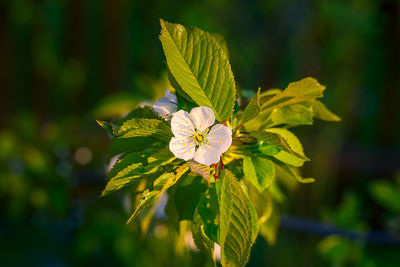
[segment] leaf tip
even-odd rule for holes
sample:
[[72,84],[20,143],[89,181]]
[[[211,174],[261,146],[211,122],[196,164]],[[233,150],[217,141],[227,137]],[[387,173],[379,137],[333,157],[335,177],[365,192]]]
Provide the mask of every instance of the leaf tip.
[[108,122],[99,120],[96,120],[97,124],[101,126],[101,127],[105,127],[103,126],[109,123]]

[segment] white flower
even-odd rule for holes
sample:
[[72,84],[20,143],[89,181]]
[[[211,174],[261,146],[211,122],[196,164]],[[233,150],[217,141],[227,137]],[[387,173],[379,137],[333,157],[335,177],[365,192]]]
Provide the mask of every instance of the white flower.
[[215,164],[219,161],[221,154],[228,150],[232,142],[232,132],[230,128],[221,124],[216,124],[209,130],[208,128],[215,123],[215,117],[213,111],[207,107],[196,107],[191,110],[190,115],[187,111],[180,110],[173,115],[171,122],[171,128],[174,135],[170,142],[169,147],[171,151],[176,157],[187,161],[188,160],[193,159],[198,162],[205,165]]
[[164,97],[157,101],[153,104],[153,110],[157,113],[164,118],[168,120],[176,111],[177,109],[177,99],[175,95],[171,93],[167,90],[165,90]]

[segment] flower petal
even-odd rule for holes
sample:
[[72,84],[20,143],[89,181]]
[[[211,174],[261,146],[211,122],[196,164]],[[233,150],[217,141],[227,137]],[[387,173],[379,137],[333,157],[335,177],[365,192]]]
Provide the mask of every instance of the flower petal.
[[203,106],[201,107],[196,107],[192,109],[190,113],[190,117],[192,120],[195,127],[199,130],[204,132],[207,128],[214,124],[215,120],[215,116],[214,113],[211,108]]
[[194,160],[201,164],[208,165],[217,163],[220,159],[221,152],[220,152],[218,146],[216,149],[214,146],[210,145],[203,145],[199,147],[195,153],[194,158]]
[[164,117],[172,115],[177,109],[177,105],[173,103],[172,103],[164,97],[154,103],[153,106],[153,110],[161,116]]
[[176,96],[169,91],[170,90],[165,90],[164,95],[167,100],[172,103],[177,104],[177,100]]
[[208,140],[210,145],[218,149],[220,153],[223,153],[228,150],[232,142],[232,130],[228,127],[224,125],[220,124],[215,124],[211,129],[208,134]]
[[180,138],[172,137],[169,146],[170,151],[178,158],[186,161],[191,159],[194,157],[195,151],[195,145],[193,141],[188,140],[184,138]]
[[194,134],[194,130],[195,130],[193,123],[189,116],[189,113],[183,110],[180,110],[174,114],[171,120],[171,129],[175,137],[180,138],[185,138],[187,139]]

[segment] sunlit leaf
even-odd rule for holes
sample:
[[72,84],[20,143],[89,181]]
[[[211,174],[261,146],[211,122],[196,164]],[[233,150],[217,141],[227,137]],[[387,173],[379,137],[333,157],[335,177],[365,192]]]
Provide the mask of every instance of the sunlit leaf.
[[136,152],[122,156],[114,165],[108,174],[109,181],[106,186],[102,194],[103,196],[120,189],[128,185],[137,179],[145,177],[145,175],[149,175],[154,173],[161,167],[173,161],[175,158],[171,152],[167,149],[162,149],[149,156],[145,158],[140,155],[140,153]]
[[299,81],[290,83],[286,89],[276,95],[265,102],[262,107],[263,111],[271,110],[275,108],[280,107],[291,104],[300,103],[306,101],[313,100],[322,97],[325,87],[320,84],[313,78],[308,77],[303,79]]
[[138,215],[142,211],[147,207],[151,206],[157,200],[159,196],[163,193],[169,188],[175,184],[188,169],[187,165],[183,165],[177,169],[176,172],[166,173],[162,174],[160,177],[155,180],[153,184],[153,188],[147,189],[141,194],[141,199],[138,205],[133,213],[129,219],[128,218],[127,224],[131,223]]
[[296,136],[292,133],[286,129],[280,128],[268,128],[270,129],[254,132],[250,134],[259,140],[268,144],[275,146],[282,151],[277,153],[274,157],[285,162],[289,164],[292,162],[296,167],[299,163],[301,166],[304,162],[309,160],[304,154],[302,145]]
[[260,103],[260,88],[259,88],[256,94],[250,101],[244,110],[242,115],[241,116],[238,124],[241,125],[247,122],[256,117],[259,113],[261,109]]
[[103,190],[102,195],[104,196],[110,193],[123,188],[131,183],[135,180],[141,177],[141,175],[144,171],[144,165],[146,164],[146,160],[142,157],[137,152],[135,153],[128,154],[122,157],[115,163],[110,171],[107,176],[109,180],[107,184],[105,189]]
[[160,38],[167,61],[168,67],[180,88],[195,102],[200,106],[207,106],[213,109],[217,120],[222,121],[227,120],[233,112],[234,103],[236,99],[236,92],[234,78],[227,57],[218,43],[211,35],[197,28],[191,27],[186,28],[178,24],[174,24],[161,20],[161,31]]
[[159,119],[145,119],[133,118],[126,121],[121,124],[118,128],[114,129],[114,136],[120,138],[143,137],[153,137],[156,139],[165,140],[169,141],[172,136],[172,133],[170,128],[163,120]]
[[328,109],[322,102],[318,100],[313,100],[315,101],[310,101],[309,104],[312,108],[314,113],[314,116],[319,119],[327,121],[339,121],[341,120],[340,117],[339,117]]
[[313,108],[308,108],[302,105],[298,104],[293,105],[283,106],[283,107],[272,110],[268,120],[261,128],[268,128],[273,127],[279,125],[290,125],[288,126],[296,125],[294,126],[301,125],[313,125]]
[[220,220],[220,240],[222,257],[221,258],[221,262],[223,266],[243,266],[247,263],[253,241],[253,228],[252,212],[246,195],[243,191],[243,188],[230,171],[225,169],[221,175],[222,185],[221,189]]
[[282,168],[282,170],[283,170],[293,177],[296,180],[301,183],[311,183],[315,181],[315,179],[310,177],[311,178],[304,178],[299,175],[297,169],[293,167],[289,166],[285,164],[277,163],[278,166]]
[[244,173],[246,178],[250,180],[257,189],[261,192],[265,190],[272,182],[275,177],[275,170],[272,162],[268,159],[261,157],[245,157],[243,160],[243,167]]

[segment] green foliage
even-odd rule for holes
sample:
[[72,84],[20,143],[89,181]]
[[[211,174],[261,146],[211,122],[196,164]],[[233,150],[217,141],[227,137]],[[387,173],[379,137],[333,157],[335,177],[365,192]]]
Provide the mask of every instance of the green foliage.
[[200,199],[203,195],[207,189],[207,185],[203,182],[205,181],[198,176],[192,176],[186,175],[177,186],[174,196],[174,202],[179,216],[179,220],[193,220],[193,218],[195,211]]
[[340,121],[340,118],[330,111],[327,108],[324,104],[316,99],[322,97],[325,87],[318,83],[315,79],[308,77],[296,82],[290,83],[285,90],[273,89],[261,93],[260,98],[261,111],[257,116],[245,124],[245,128],[249,131],[256,131],[261,129],[265,129],[279,125],[293,126],[302,125],[311,125],[313,122],[312,117],[328,121]]
[[274,109],[271,113],[270,120],[265,123],[262,128],[270,127],[274,127],[278,125],[287,125],[291,126],[296,125],[294,126],[301,125],[313,125],[313,108],[308,108],[300,104],[294,104],[292,105],[284,106],[280,108]]
[[184,165],[177,169],[176,173],[172,172],[163,174],[158,178],[154,182],[152,188],[147,189],[141,194],[141,198],[140,202],[131,216],[126,223],[131,223],[138,215],[142,211],[147,207],[153,204],[158,197],[177,182],[188,169],[187,165]]
[[155,173],[158,169],[174,160],[175,158],[169,150],[163,149],[164,150],[157,151],[146,158],[142,157],[139,152],[134,152],[123,156],[116,162],[110,171],[107,176],[109,180],[102,194],[103,196],[115,191],[123,188],[131,183],[136,180],[144,177],[151,174]]
[[292,104],[300,103],[322,97],[325,86],[320,85],[315,79],[311,78],[306,78],[296,82],[290,83],[287,88],[266,101],[262,104],[262,108],[263,112],[265,112],[276,108],[281,107]]
[[214,182],[202,196],[197,206],[197,211],[201,217],[203,221],[204,231],[209,238],[215,242],[219,244],[220,236],[220,209],[219,198],[217,194],[217,188]]
[[[104,190],[103,195],[125,188],[139,180],[136,187],[141,194],[134,202],[135,208],[127,223],[133,222],[144,209],[154,206],[160,196],[165,193],[169,194],[166,212],[169,218],[180,231],[179,240],[183,240],[190,229],[196,246],[209,258],[209,264],[215,265],[214,242],[221,246],[221,266],[244,266],[248,261],[251,249],[259,233],[270,245],[275,243],[280,220],[278,203],[285,201],[285,187],[292,187],[294,182],[308,183],[313,182],[314,178],[302,178],[298,169],[310,160],[306,157],[301,142],[288,128],[301,125],[312,125],[315,118],[331,121],[339,121],[338,117],[327,109],[317,98],[322,97],[325,88],[312,78],[307,78],[289,84],[285,90],[273,89],[262,92],[260,88],[254,95],[245,90],[241,91],[245,96],[237,101],[236,86],[228,59],[227,45],[221,36],[207,33],[197,28],[174,24],[161,20],[161,32],[160,37],[167,63],[168,78],[170,85],[174,88],[177,99],[177,109],[189,112],[196,106],[207,106],[213,110],[217,121],[221,122],[232,129],[232,145],[217,164],[203,165],[191,159],[186,162],[180,159],[176,159],[169,149],[168,144],[173,136],[169,122],[159,116],[149,107],[137,108],[122,119],[109,122],[97,121],[111,136],[110,156],[122,154],[108,174],[108,182]],[[155,211],[151,209],[142,219],[141,226],[143,233],[147,231]]]
[[115,127],[113,131],[113,135],[118,138],[146,137],[150,136],[162,140],[169,140],[172,136],[170,128],[162,120],[156,119],[140,119],[134,118],[122,123],[120,127]]
[[253,241],[254,224],[254,220],[252,220],[252,213],[250,205],[246,195],[243,191],[243,188],[230,171],[224,170],[222,177],[221,198],[220,211],[221,215],[220,222],[220,229],[221,261],[224,266],[243,266],[247,263]]
[[321,101],[315,100],[314,101],[310,101],[309,104],[312,108],[314,113],[314,116],[319,119],[327,121],[340,121],[340,118],[329,110]]
[[259,191],[260,193],[266,189],[272,182],[275,177],[275,169],[272,162],[268,159],[261,157],[245,157],[243,160],[243,168],[245,177],[249,179]]
[[193,217],[193,221],[191,229],[193,239],[195,244],[199,250],[206,254],[208,258],[212,261],[213,265],[216,266],[214,251],[214,242],[208,238],[204,231],[204,229],[200,215],[196,212],[194,219]]
[[[280,128],[270,128],[270,129],[254,132],[250,134],[255,137],[262,144],[266,143],[274,146],[281,150],[274,156],[283,161],[288,158],[291,160],[296,161],[296,159],[303,163],[309,160],[304,154],[303,149],[301,144],[295,135],[286,129]],[[294,157],[290,157],[291,154]]]
[[260,88],[259,88],[255,96],[251,99],[249,103],[244,110],[242,115],[241,116],[239,121],[239,125],[241,125],[249,121],[254,118],[259,114],[261,110],[260,101]]
[[139,153],[135,152],[121,157],[113,166],[109,173],[108,173],[107,177],[109,181],[106,186],[102,193],[103,196],[111,192],[121,189],[125,186],[130,183],[134,180],[141,177],[142,172],[143,173],[144,169],[143,164],[144,166],[145,159],[141,157]]
[[232,113],[235,100],[236,100],[236,92],[234,78],[227,57],[216,40],[209,34],[195,27],[186,28],[178,24],[174,24],[161,20],[161,31],[160,38],[164,51],[169,69],[182,90],[188,95],[200,106],[207,106],[213,109],[217,120],[224,121],[228,119]]
[[131,112],[125,117],[119,120],[113,122],[99,121],[96,122],[114,137],[111,141],[109,153],[110,157],[123,153],[128,152],[140,151],[151,146],[159,146],[168,142],[172,136],[170,126],[156,114],[154,112],[150,107],[139,107]]

